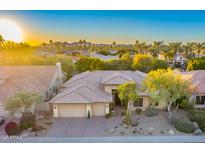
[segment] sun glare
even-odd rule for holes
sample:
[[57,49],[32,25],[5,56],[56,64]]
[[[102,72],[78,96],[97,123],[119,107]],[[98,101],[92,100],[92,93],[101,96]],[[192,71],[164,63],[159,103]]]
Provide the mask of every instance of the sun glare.
[[5,40],[8,40],[13,41],[18,43],[19,42],[23,42],[23,36],[22,31],[18,25],[14,22],[8,19],[0,19],[0,35],[2,35]]

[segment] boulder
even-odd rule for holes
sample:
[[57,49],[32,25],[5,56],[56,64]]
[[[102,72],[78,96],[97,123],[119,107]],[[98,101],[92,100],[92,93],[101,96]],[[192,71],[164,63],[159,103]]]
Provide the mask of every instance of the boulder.
[[202,134],[202,130],[199,128],[194,131],[194,135],[198,135],[197,136]]
[[170,130],[169,128],[168,133],[172,135],[174,134],[174,131],[171,129]]

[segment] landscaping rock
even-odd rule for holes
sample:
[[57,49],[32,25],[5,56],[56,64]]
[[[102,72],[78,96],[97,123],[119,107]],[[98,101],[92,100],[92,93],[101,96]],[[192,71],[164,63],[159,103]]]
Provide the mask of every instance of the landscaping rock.
[[152,132],[148,132],[149,136],[150,135],[154,134]]
[[113,128],[108,130],[108,134],[113,134],[115,131],[115,129]]
[[202,134],[202,130],[199,128],[194,131],[194,135],[201,135]]
[[47,120],[43,123],[46,124],[51,125],[53,123],[51,122],[53,121]]
[[29,128],[25,130],[24,130],[22,134],[21,135],[21,136],[26,137],[28,137],[32,129],[33,128]]
[[122,131],[119,133],[122,135],[126,134]]
[[37,115],[36,118],[36,120],[41,119],[45,118],[44,117],[43,115]]
[[171,129],[170,130],[169,128],[168,133],[172,135],[174,134],[174,131]]

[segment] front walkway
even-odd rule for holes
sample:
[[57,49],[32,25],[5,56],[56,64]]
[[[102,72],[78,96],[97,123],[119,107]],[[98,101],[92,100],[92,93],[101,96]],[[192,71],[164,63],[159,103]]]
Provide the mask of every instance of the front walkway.
[[205,143],[205,137],[203,136],[135,136],[133,137],[129,136],[126,136],[122,137],[34,137],[15,139],[1,139],[0,137],[0,142],[3,143],[13,143],[15,142],[20,143],[24,142],[25,143]]

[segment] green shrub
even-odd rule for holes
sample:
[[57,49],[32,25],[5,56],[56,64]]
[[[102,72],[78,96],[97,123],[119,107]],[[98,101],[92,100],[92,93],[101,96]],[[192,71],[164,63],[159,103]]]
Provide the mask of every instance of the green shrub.
[[26,112],[21,118],[20,123],[20,128],[21,130],[25,130],[25,129],[33,127],[35,123],[35,115],[30,112]]
[[142,109],[138,108],[137,107],[136,112],[139,116],[142,112]]
[[179,108],[180,107],[186,110],[186,111],[190,111],[194,109],[194,102],[190,102],[186,100],[184,100],[179,104]]
[[125,115],[125,111],[122,111],[121,114],[121,116],[124,116]]
[[44,127],[35,123],[32,127],[32,131],[34,132],[38,132],[44,130],[42,129],[46,129]]
[[8,133],[6,134],[10,136],[11,135],[17,135],[19,131],[17,123],[13,122],[8,122],[10,123],[7,123],[5,127],[5,132]]
[[181,117],[173,116],[172,119],[172,123],[175,128],[180,131],[186,133],[193,133],[195,129],[195,125],[192,123],[194,122],[192,122],[187,119]]
[[157,108],[156,110],[153,106],[150,106],[146,109],[145,114],[146,112],[146,116],[151,116],[149,117],[153,116],[157,116],[158,114]]
[[111,113],[107,113],[109,114],[106,114],[106,119],[108,119],[112,116]]
[[188,115],[188,117],[191,121],[196,122],[199,126],[201,130],[205,132],[205,111],[195,110],[191,111],[190,111]]

